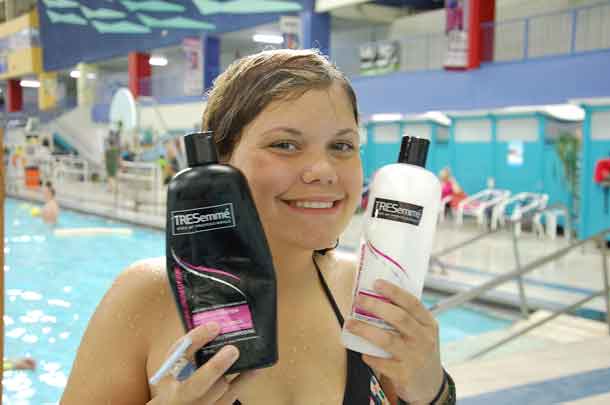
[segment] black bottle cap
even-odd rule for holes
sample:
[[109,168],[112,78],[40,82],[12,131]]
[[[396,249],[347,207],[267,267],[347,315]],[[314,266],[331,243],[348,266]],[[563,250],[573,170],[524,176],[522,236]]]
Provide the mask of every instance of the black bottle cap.
[[430,141],[426,139],[413,137],[404,135],[402,139],[401,146],[398,159],[398,163],[405,163],[425,167]]
[[218,163],[218,155],[215,143],[214,142],[211,131],[205,132],[198,132],[187,134],[184,139],[187,159],[188,166],[190,167],[214,163]]

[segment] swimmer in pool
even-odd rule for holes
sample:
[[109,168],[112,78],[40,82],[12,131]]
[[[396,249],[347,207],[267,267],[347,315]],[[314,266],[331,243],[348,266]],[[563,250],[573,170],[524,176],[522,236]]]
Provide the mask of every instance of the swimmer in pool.
[[40,214],[44,222],[48,224],[56,224],[59,216],[60,209],[58,204],[55,198],[55,191],[53,187],[51,182],[47,181],[43,190],[45,201],[44,205],[40,211]]

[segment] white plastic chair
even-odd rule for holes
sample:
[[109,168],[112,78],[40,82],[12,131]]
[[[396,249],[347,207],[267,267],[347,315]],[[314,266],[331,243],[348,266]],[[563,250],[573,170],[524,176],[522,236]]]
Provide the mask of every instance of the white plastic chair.
[[[555,240],[557,236],[557,224],[559,216],[565,218],[567,213],[566,209],[557,208],[555,209],[550,209],[536,214],[533,219],[534,229],[538,237],[539,236],[544,236],[545,235],[552,240]],[[566,235],[566,238],[569,242],[571,231],[566,225],[564,235]],[[546,233],[542,223],[543,217],[545,222],[546,228]]]
[[471,216],[476,218],[477,222],[480,226],[486,225],[486,212],[505,200],[510,197],[510,191],[498,189],[486,189],[466,198],[459,203],[456,212],[456,216],[455,220],[457,225],[462,225],[464,216]]
[[444,222],[446,214],[446,208],[451,201],[453,197],[453,195],[447,195],[441,199],[441,206],[440,204],[441,209],[439,211],[439,222]]
[[[534,210],[544,209],[548,202],[548,195],[528,192],[521,192],[509,198],[495,206],[492,213],[491,224],[491,229],[495,229],[499,226],[504,226],[508,218],[512,221],[517,221],[515,224],[515,232],[518,237],[521,233],[521,223],[520,221],[523,215]],[[512,211],[509,215],[506,208],[513,207]]]

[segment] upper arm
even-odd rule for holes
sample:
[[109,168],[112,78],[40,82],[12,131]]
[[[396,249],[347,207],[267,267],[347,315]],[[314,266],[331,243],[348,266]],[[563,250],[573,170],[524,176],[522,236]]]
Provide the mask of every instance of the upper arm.
[[150,399],[146,372],[146,362],[149,349],[150,323],[146,318],[153,308],[147,308],[154,288],[153,284],[159,282],[152,269],[145,262],[132,266],[119,275],[98,306],[89,323],[80,344],[61,403],[65,405],[86,403],[91,405],[100,404],[126,404],[145,403]]

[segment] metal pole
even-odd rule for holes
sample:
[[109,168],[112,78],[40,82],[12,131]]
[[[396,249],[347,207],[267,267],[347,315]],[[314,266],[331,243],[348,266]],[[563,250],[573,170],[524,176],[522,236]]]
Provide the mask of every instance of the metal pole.
[[[521,312],[522,312],[523,317],[527,319],[529,316],[529,311],[526,298],[523,280],[523,276],[519,275],[517,278],[517,282],[519,291]],[[516,233],[516,227],[519,222],[513,222],[511,228],[513,251],[514,252],[515,264],[517,271],[521,271],[521,264]]]
[[523,59],[526,60],[528,59],[529,49],[529,31],[530,19],[526,17],[525,21],[524,32],[523,55]]
[[468,360],[478,358],[515,339],[540,326],[564,314],[571,312],[603,294],[603,290],[600,290],[574,303],[555,312],[551,315],[530,325],[523,329],[510,335],[474,354],[468,357]]
[[602,257],[603,276],[604,284],[604,295],[606,306],[606,320],[608,325],[609,333],[610,335],[610,292],[608,271],[607,256],[607,249],[605,245],[606,237],[604,237],[599,239],[599,246]]
[[577,30],[578,10],[574,9],[576,10],[572,10],[571,21],[571,41],[570,54],[574,54],[576,49],[576,40]]
[[[0,355],[4,360],[4,288],[5,290],[4,281],[4,211],[5,189],[4,173],[6,168],[3,167],[0,171]],[[0,121],[0,149],[3,150],[4,125],[4,121],[3,117]],[[2,398],[3,365],[0,365],[0,403],[2,403]]]

